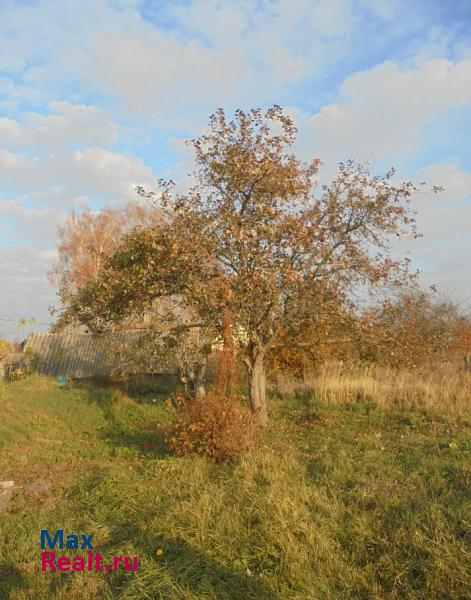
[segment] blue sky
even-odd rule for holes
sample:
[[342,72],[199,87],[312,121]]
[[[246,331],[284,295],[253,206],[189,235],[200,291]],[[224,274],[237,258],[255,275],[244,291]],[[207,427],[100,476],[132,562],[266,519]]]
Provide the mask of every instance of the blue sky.
[[40,322],[48,322],[47,308],[55,303],[55,291],[48,286],[45,274],[54,261],[58,227],[70,211],[124,204],[135,199],[133,188],[137,183],[151,188],[156,177],[169,176],[182,180],[193,162],[182,141],[204,130],[209,115],[219,105],[229,110],[279,103],[294,116],[300,132],[296,150],[304,158],[320,157],[325,163],[322,178],[334,176],[337,163],[350,157],[370,161],[377,172],[396,165],[399,177],[443,185],[447,190],[439,196],[422,194],[414,200],[424,238],[406,248],[423,271],[424,286],[436,282],[441,290],[469,302],[471,295],[469,264],[471,257],[471,2],[467,0],[234,0],[154,1],[122,0],[0,1],[0,235],[0,318],[37,317]]

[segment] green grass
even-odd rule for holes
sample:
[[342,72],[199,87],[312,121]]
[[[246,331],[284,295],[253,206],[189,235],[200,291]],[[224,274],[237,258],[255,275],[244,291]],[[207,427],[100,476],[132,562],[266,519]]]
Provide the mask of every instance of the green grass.
[[[73,600],[118,598],[141,599],[339,599],[469,599],[471,587],[471,422],[450,414],[383,411],[371,403],[327,407],[311,399],[273,400],[271,423],[260,448],[231,465],[212,465],[199,458],[176,458],[169,455],[163,439],[168,418],[163,402],[164,394],[130,398],[111,390],[88,387],[59,388],[56,382],[36,376],[13,384],[0,384],[0,480],[13,479],[19,487],[5,510],[0,513],[0,597],[15,599]],[[94,533],[94,546],[106,558],[118,555],[139,556],[139,573],[95,574],[40,572],[39,531],[61,529],[68,533]],[[33,494],[23,487],[40,479],[51,486],[46,493]]]

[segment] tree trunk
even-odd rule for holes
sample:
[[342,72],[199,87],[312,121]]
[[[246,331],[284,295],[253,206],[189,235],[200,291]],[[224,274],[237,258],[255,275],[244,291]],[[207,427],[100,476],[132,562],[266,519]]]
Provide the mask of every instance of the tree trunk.
[[265,426],[268,420],[266,394],[266,379],[264,361],[264,352],[259,350],[253,350],[246,358],[245,364],[247,368],[249,392],[249,396],[251,407],[256,423],[260,426]]
[[200,363],[195,365],[190,369],[180,373],[180,379],[184,386],[186,392],[191,396],[197,398],[203,398],[205,395],[205,388],[204,379],[206,367],[206,363]]

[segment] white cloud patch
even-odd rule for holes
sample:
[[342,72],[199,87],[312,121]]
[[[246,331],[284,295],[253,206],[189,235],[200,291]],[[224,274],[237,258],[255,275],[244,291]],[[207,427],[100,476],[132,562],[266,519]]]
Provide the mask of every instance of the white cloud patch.
[[21,149],[48,151],[57,151],[78,145],[105,145],[115,142],[117,138],[117,128],[104,112],[93,106],[79,105],[61,101],[54,101],[49,104],[51,114],[26,113],[21,123],[11,118],[0,118],[0,138],[3,148],[12,150]]
[[[147,9],[155,13],[153,21],[146,20],[139,10],[139,2],[97,2],[93,0],[74,0],[64,3],[43,0],[35,3],[19,5],[9,1],[3,9],[0,27],[0,46],[9,60],[0,64],[5,72],[11,96],[20,101],[43,102],[57,89],[68,89],[69,99],[99,92],[119,102],[136,118],[151,118],[154,124],[176,123],[182,116],[179,112],[183,109],[199,116],[219,105],[232,106],[268,102],[288,86],[299,84],[305,77],[325,76],[340,59],[350,56],[358,45],[354,40],[363,40],[362,23],[367,25],[371,44],[379,45],[392,27],[389,13],[384,2],[377,6],[365,0],[265,0],[255,3],[250,0],[195,0],[190,3],[181,0],[147,5]],[[375,16],[385,27],[381,38],[368,23],[368,16]],[[17,74],[14,84],[11,74]]]
[[134,114],[154,115],[158,118],[159,114],[195,105],[207,104],[208,97],[216,97],[219,102],[226,102],[239,92],[243,94],[249,82],[239,63],[240,57],[235,54],[224,56],[210,50],[195,42],[181,44],[170,35],[152,30],[139,33],[135,32],[119,31],[95,36],[92,43],[92,58],[84,68],[83,72],[93,85],[102,89],[106,92],[121,99]]
[[5,150],[0,150],[0,181],[5,187],[21,194],[40,192],[44,201],[48,189],[52,190],[57,197],[58,190],[62,198],[68,197],[75,202],[77,197],[90,197],[103,203],[122,202],[130,201],[136,198],[135,185],[154,186],[154,173],[142,160],[127,154],[114,152],[101,148],[88,148],[63,155],[43,155],[36,159],[29,159],[21,155],[11,153]]
[[417,151],[420,136],[424,127],[451,109],[471,103],[471,60],[463,60],[455,63],[445,59],[436,59],[425,62],[418,68],[402,70],[397,64],[386,62],[368,71],[357,73],[347,78],[341,86],[338,101],[326,106],[319,112],[307,119],[307,128],[303,135],[303,148],[314,147],[324,161],[335,162],[352,157],[363,160],[393,159],[398,156],[413,157]]
[[466,199],[471,199],[471,172],[463,172],[456,164],[448,163],[444,163],[426,166],[418,172],[417,177],[443,187],[444,189],[440,194],[434,197],[442,202],[446,201],[449,205],[453,206]]
[[4,230],[7,219],[15,225],[15,232],[17,236],[36,244],[40,247],[44,247],[49,248],[52,240],[56,238],[58,228],[65,218],[65,213],[53,208],[33,208],[24,206],[15,201],[4,201],[0,200],[0,222]]
[[412,200],[412,207],[417,213],[417,227],[423,237],[417,240],[399,243],[396,249],[400,252],[409,251],[411,256],[422,271],[422,280],[428,284],[436,284],[444,291],[449,291],[471,301],[471,279],[469,275],[469,264],[471,264],[471,239],[469,235],[469,229],[471,221],[471,173],[461,170],[456,164],[434,164],[422,169],[417,173],[417,180],[424,180],[442,185],[446,189],[438,194],[422,192],[415,195]]
[[[0,317],[18,319],[35,317],[38,321],[48,322],[50,318],[48,308],[56,304],[57,299],[54,291],[48,285],[46,281],[46,273],[52,266],[57,257],[55,250],[38,250],[28,245],[15,245],[0,249],[0,279],[2,283],[2,294],[0,294]],[[13,336],[20,339],[25,336],[16,327],[14,323],[0,322],[0,335],[8,333],[7,337]],[[46,330],[46,327],[34,326],[35,330]]]

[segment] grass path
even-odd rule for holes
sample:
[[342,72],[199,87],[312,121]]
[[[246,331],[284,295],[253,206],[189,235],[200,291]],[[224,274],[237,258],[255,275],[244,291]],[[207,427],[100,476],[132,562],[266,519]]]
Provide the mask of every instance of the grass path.
[[[130,398],[122,394],[91,387],[60,389],[54,381],[36,377],[0,387],[0,480],[14,479],[18,489],[5,510],[0,513],[0,599],[76,600],[116,598],[282,600],[412,599],[463,600],[471,598],[471,423],[464,418],[448,414],[382,412],[369,404],[326,406],[312,400],[272,401],[272,421],[261,447],[233,465],[212,465],[199,458],[174,458],[168,454],[163,439],[167,416],[161,397]],[[126,555],[139,557],[139,573],[40,573],[39,530],[93,534],[94,547],[104,556]]]

